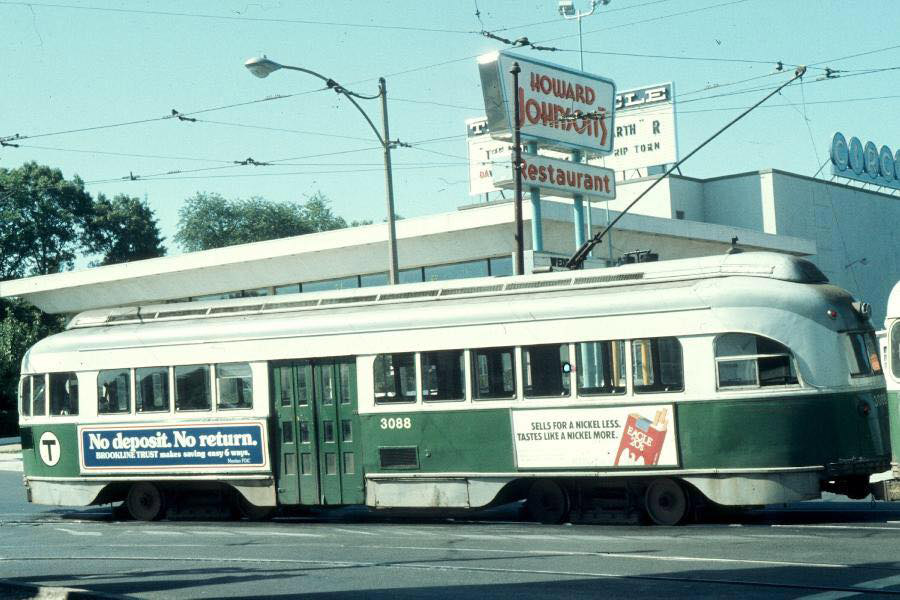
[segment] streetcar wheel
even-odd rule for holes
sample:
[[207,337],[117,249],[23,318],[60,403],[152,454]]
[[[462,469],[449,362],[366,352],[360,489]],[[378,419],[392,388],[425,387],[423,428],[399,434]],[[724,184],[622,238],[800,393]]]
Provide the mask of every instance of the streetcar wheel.
[[270,519],[275,512],[275,507],[267,506],[258,506],[249,502],[241,493],[235,492],[235,503],[241,516],[251,521],[262,521]]
[[131,486],[125,503],[130,514],[135,520],[150,521],[156,520],[162,516],[164,506],[163,497],[157,486],[151,483],[140,482]]
[[689,510],[688,496],[683,486],[673,479],[661,478],[651,482],[646,491],[645,498],[645,507],[648,514],[655,524],[668,526],[676,525],[684,520]]
[[539,480],[530,487],[527,497],[526,509],[530,518],[535,521],[546,524],[557,524],[563,522],[569,515],[570,506],[568,494],[559,484],[551,480]]

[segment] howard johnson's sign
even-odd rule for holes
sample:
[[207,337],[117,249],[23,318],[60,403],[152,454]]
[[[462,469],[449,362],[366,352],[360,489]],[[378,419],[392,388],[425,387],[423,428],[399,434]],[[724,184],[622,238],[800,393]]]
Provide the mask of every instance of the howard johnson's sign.
[[[596,156],[604,156],[612,153],[615,103],[615,85],[612,80],[503,51],[479,57],[479,69],[489,129],[493,139],[510,140],[514,137],[514,95],[519,97],[520,113],[519,124],[523,140],[537,141],[542,147],[564,150],[578,149]],[[510,71],[515,61],[521,68],[518,90],[513,89],[513,78]]]

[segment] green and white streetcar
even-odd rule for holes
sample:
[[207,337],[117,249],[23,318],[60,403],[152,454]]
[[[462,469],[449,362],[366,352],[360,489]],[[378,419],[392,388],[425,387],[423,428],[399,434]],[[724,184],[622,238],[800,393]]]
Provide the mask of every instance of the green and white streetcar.
[[879,483],[875,490],[876,496],[888,500],[900,500],[900,282],[894,286],[889,297],[885,323],[882,360],[884,367],[888,397],[892,453],[891,477]]
[[859,497],[868,494],[868,476],[890,468],[886,390],[866,306],[831,284],[812,263],[795,257],[761,252],[627,265],[609,269],[426,283],[296,295],[93,310],[75,316],[65,331],[38,342],[23,358],[20,407],[26,491],[31,503],[85,505],[123,501],[134,518],[151,520],[203,498],[232,503],[254,517],[278,507],[364,504],[375,508],[468,509],[524,499],[532,518],[544,522],[589,518],[612,511],[647,514],[657,524],[679,524],[705,503],[744,507],[819,498],[824,489]]

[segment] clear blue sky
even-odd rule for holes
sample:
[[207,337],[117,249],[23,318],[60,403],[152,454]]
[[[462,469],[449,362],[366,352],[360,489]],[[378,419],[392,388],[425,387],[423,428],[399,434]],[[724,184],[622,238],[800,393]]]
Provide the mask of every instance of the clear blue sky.
[[[171,254],[179,251],[172,241],[183,200],[198,191],[218,192],[228,197],[261,196],[275,201],[299,200],[319,190],[329,198],[336,213],[348,219],[385,218],[382,152],[362,117],[346,101],[304,74],[282,71],[262,80],[249,75],[242,62],[263,52],[276,61],[311,68],[361,93],[375,93],[379,74],[387,77],[391,135],[416,147],[394,151],[396,210],[405,217],[444,212],[474,201],[468,195],[464,120],[484,114],[475,56],[505,46],[478,34],[483,28],[513,40],[522,36],[563,51],[526,53],[571,67],[578,64],[577,25],[558,16],[556,0],[484,0],[472,1],[164,1],[61,0],[31,3],[0,0],[0,48],[3,58],[0,137],[21,133],[20,148],[0,148],[0,166],[11,168],[30,160],[60,168],[67,177],[79,175],[92,193],[145,195],[159,218]],[[764,168],[777,168],[812,176],[827,157],[831,137],[836,130],[897,149],[900,145],[900,48],[898,3],[886,0],[857,3],[829,0],[615,0],[584,21],[585,70],[614,79],[619,89],[674,80],[678,97],[679,146],[683,155],[788,76],[773,74],[776,61],[820,67],[745,119],[684,165],[684,175],[708,177]],[[164,117],[176,109],[185,114],[284,94],[295,96],[194,114],[197,123],[168,119],[59,135],[42,134]],[[282,166],[234,166],[232,162],[250,157],[258,161],[281,160]],[[362,102],[373,119],[380,124],[379,102]],[[843,70],[837,78],[824,80],[824,67]],[[131,174],[142,176],[138,181],[118,180]],[[586,9],[589,0],[576,0],[576,7]]]

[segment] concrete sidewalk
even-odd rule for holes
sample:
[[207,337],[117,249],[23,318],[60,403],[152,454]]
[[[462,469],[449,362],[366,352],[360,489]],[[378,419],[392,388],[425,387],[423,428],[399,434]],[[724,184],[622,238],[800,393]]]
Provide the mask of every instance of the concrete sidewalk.
[[21,441],[19,436],[15,436],[13,437],[8,437],[0,438],[0,453],[4,453],[21,452]]
[[127,600],[129,596],[122,596],[97,593],[81,589],[50,586],[42,586],[25,583],[21,583],[0,579],[0,597],[13,600],[27,599],[42,600],[90,599],[105,600]]

